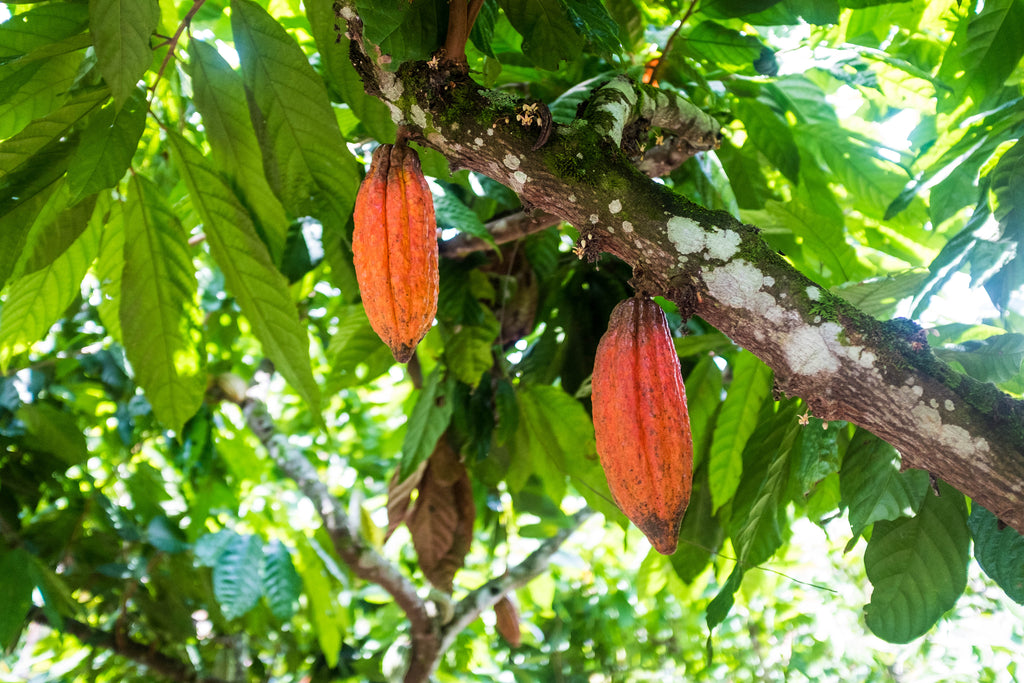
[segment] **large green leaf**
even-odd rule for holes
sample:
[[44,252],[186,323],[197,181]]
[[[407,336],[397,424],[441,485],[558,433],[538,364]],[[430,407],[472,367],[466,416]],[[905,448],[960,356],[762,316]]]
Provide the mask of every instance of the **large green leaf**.
[[752,70],[754,61],[760,56],[763,46],[758,39],[712,21],[703,21],[690,31],[684,44],[686,49],[696,55],[720,67],[731,71]]
[[540,68],[552,70],[558,69],[561,60],[570,60],[578,55],[583,46],[583,41],[580,35],[575,29],[565,5],[559,0],[499,0],[499,4],[514,28],[523,36],[522,49],[524,55]]
[[483,325],[463,325],[446,341],[445,354],[446,363],[459,381],[471,386],[476,386],[480,381],[482,373],[494,365],[494,348],[499,332],[499,324],[492,312],[486,310]]
[[32,448],[55,456],[68,465],[80,465],[88,459],[89,454],[84,435],[73,414],[46,403],[24,404],[18,411],[18,417],[24,424],[28,432],[33,438]]
[[189,45],[190,55],[190,72],[193,78],[194,102],[203,119],[204,130],[210,145],[214,164],[236,183],[247,206],[251,208],[273,257],[279,259],[284,250],[289,221],[280,200],[273,194],[265,174],[262,154],[250,116],[242,79],[230,66],[213,46],[199,40],[192,40]]
[[733,496],[742,476],[743,464],[742,455],[747,442],[757,424],[757,417],[771,389],[771,370],[752,354],[745,352],[735,355],[732,362],[733,378],[725,400],[718,415],[712,439],[709,463],[709,478],[713,507],[716,511]]
[[30,60],[26,58],[0,67],[0,92],[6,93],[0,102],[0,139],[11,137],[23,129],[32,121],[45,116],[54,110],[67,99],[69,90],[78,75],[82,55],[70,53],[62,53],[46,59]]
[[960,69],[957,77],[951,84],[961,96],[969,95],[978,103],[999,89],[1010,75],[1024,54],[1024,3],[1019,0],[987,0],[978,14],[971,18],[963,41],[957,45],[956,55]]
[[263,592],[260,571],[263,564],[262,544],[259,538],[253,535],[233,534],[218,556],[213,568],[213,582],[214,592],[222,611],[227,619],[234,619],[242,616],[256,606]]
[[201,352],[201,314],[196,303],[194,271],[185,231],[154,182],[136,173],[131,179],[124,218],[125,234],[125,266],[122,274],[120,317],[124,347],[138,383],[144,390],[156,416],[177,432],[201,405],[206,384],[205,353]]
[[[722,373],[711,356],[704,356],[685,379],[685,387],[689,409],[688,413],[694,447],[693,466],[696,470],[707,454],[711,444],[718,410],[722,402]],[[712,335],[700,335],[697,339]]]
[[928,474],[920,470],[900,471],[899,456],[893,447],[862,428],[858,428],[846,451],[840,472],[841,504],[849,509],[849,521],[855,537],[869,525],[879,520],[893,520],[912,514],[920,507],[928,487]]
[[263,590],[272,614],[281,621],[288,621],[294,615],[302,587],[302,581],[294,566],[288,549],[279,540],[274,539],[264,548],[263,565]]
[[700,468],[695,472],[690,500],[681,525],[678,548],[671,558],[671,564],[682,581],[689,584],[701,575],[710,562],[713,554],[717,552],[724,538],[724,530],[720,522],[713,514],[710,492],[707,481],[707,468]]
[[72,3],[53,3],[42,5],[11,17],[0,26],[0,61],[7,62],[10,58],[24,55],[36,49],[62,40],[83,31],[88,23],[88,10],[84,5]]
[[181,137],[169,131],[168,139],[180,172],[190,192],[192,203],[203,220],[211,253],[224,274],[228,289],[234,294],[268,357],[278,370],[306,402],[315,415],[319,415],[320,393],[310,367],[309,344],[306,330],[299,320],[297,309],[290,296],[286,279],[274,266],[266,246],[257,235],[251,217],[231,190],[211,168],[200,152]]
[[91,119],[70,162],[66,181],[70,195],[70,203],[76,203],[86,196],[107,188],[114,187],[127,171],[144,131],[148,104],[143,90],[134,89],[120,111],[111,105]]
[[974,543],[974,556],[986,574],[1002,588],[1010,598],[1019,604],[1024,604],[1024,538],[1014,529],[1001,525],[996,516],[976,502],[972,502],[972,508],[968,523]]
[[438,366],[427,378],[409,417],[402,448],[402,454],[399,472],[399,481],[404,481],[425,461],[429,458],[439,440],[451,421],[453,402],[450,396],[451,381],[444,381],[442,368]]
[[97,308],[101,320],[108,334],[114,339],[120,341],[122,337],[120,319],[121,284],[125,255],[124,242],[125,236],[123,204],[107,199],[94,215],[94,220],[100,219],[103,224],[102,237],[94,271],[101,291],[101,301]]
[[1008,229],[1019,231],[1024,217],[1024,143],[1017,141],[1012,147],[1004,152],[992,172],[990,188],[993,198],[993,215],[1004,227],[1004,231]]
[[[0,371],[5,371],[12,357],[43,337],[80,292],[81,282],[98,251],[100,232],[97,225],[84,232],[58,256],[47,265],[12,282],[6,290],[6,300],[0,313]],[[75,211],[77,219],[88,221],[88,215],[81,216]]]
[[249,0],[232,0],[231,23],[255,122],[259,122],[256,132],[264,151],[265,169],[272,188],[293,216],[311,215],[323,223],[325,243],[335,238],[332,233],[343,234],[353,210],[355,196],[361,177],[360,169],[341,136],[323,81],[311,67],[302,51],[285,29],[258,4]]
[[870,603],[865,606],[865,622],[875,635],[891,643],[906,643],[926,633],[944,613],[953,607],[966,585],[970,535],[968,531],[966,504],[962,494],[940,481],[940,494],[928,493],[916,517],[876,522],[864,556],[865,568],[873,589]]
[[328,666],[333,667],[337,666],[342,648],[343,635],[348,629],[346,613],[333,591],[328,573],[320,556],[306,543],[299,543],[298,550],[299,563],[297,569],[302,579],[309,612],[319,646]]
[[152,63],[153,57],[150,40],[160,21],[160,8],[158,0],[89,0],[89,21],[99,69],[112,93],[117,109],[121,108],[135,90],[139,80]]

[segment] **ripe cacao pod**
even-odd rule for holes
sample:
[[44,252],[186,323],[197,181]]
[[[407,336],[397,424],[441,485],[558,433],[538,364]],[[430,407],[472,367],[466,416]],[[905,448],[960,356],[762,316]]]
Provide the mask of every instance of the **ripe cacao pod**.
[[506,642],[513,648],[518,648],[521,644],[521,633],[519,612],[515,604],[510,597],[506,595],[501,598],[494,606],[496,617],[496,627],[499,633]]
[[676,550],[680,524],[691,494],[693,448],[684,388],[678,357],[671,339],[666,317],[658,304],[650,299],[637,297],[621,302],[612,312],[607,330],[598,345],[592,380],[593,413],[597,451],[615,502],[628,518],[644,533],[658,552],[668,555]]
[[418,154],[404,143],[393,145],[380,145],[373,153],[370,170],[360,186],[355,202],[353,248],[355,271],[363,302],[371,327],[390,348],[396,360],[406,362],[411,358],[417,345],[429,330],[437,310],[439,278],[435,215],[431,193],[421,170]]

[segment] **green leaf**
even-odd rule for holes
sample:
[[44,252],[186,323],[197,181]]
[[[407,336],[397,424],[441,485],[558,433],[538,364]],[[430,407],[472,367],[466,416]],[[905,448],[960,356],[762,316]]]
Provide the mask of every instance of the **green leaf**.
[[391,60],[385,67],[395,71],[401,63],[412,60],[426,60],[439,46],[444,45],[448,14],[448,6],[446,0],[426,0],[410,3],[384,3],[373,0],[358,0],[356,4],[360,16],[364,23],[364,37],[380,47],[382,53],[389,55]]
[[[331,371],[327,381],[328,392],[370,381],[384,373],[395,362],[392,353],[370,326],[365,310],[361,304],[353,304],[340,307],[333,313],[339,322],[325,353],[330,365]],[[365,366],[365,373],[360,370]]]
[[32,51],[82,32],[88,24],[88,9],[82,4],[67,3],[43,4],[42,5],[12,16],[0,26],[0,62],[6,62],[11,58],[27,54]]
[[740,587],[745,570],[742,565],[738,564],[733,569],[726,582],[720,589],[717,595],[709,603],[706,612],[706,620],[709,630],[713,630],[718,625],[722,623],[730,611],[734,603],[734,595]]
[[308,608],[318,643],[328,666],[332,668],[337,666],[340,657],[343,635],[347,628],[346,614],[331,588],[331,582],[323,561],[308,543],[299,543],[298,548],[299,563],[297,568],[303,582],[304,593],[308,601]]
[[465,233],[485,240],[497,250],[493,237],[476,213],[450,192],[434,197],[434,204],[436,220],[439,227],[444,228],[453,228]]
[[32,594],[35,585],[30,573],[33,557],[21,547],[7,550],[5,546],[0,546],[0,575],[4,578],[0,583],[0,604],[4,605],[4,609],[0,610],[0,647],[6,648],[13,644],[20,634],[33,603]]
[[763,46],[758,39],[712,21],[706,20],[697,25],[686,37],[685,46],[687,50],[723,69],[732,71],[751,70],[754,62],[760,56]]
[[572,2],[562,0],[563,6],[567,12],[574,26],[584,39],[588,41],[595,50],[607,56],[617,55],[621,50],[621,43],[618,36],[619,28],[609,14],[601,0],[576,0]]
[[974,543],[974,555],[982,569],[1006,592],[1007,596],[1019,604],[1024,605],[1024,538],[1012,528],[1000,525],[996,516],[976,502],[972,502],[970,517],[968,523]]
[[[101,321],[107,332],[114,340],[122,341],[120,318],[121,284],[124,267],[125,245],[124,246],[125,233],[122,203],[106,199],[94,213],[94,220],[99,219],[103,224],[102,237],[94,271],[101,293],[101,300],[97,308]],[[110,207],[103,212],[103,207]]]
[[148,106],[143,89],[134,89],[123,107],[118,110],[113,106],[108,106],[98,115],[91,119],[69,164],[67,182],[71,204],[78,202],[84,197],[117,184],[127,171],[144,131]]
[[4,188],[11,182],[10,177],[27,169],[33,171],[32,164],[37,161],[36,155],[68,134],[69,130],[82,119],[93,111],[107,96],[106,90],[93,90],[76,96],[59,109],[40,119],[34,121],[17,135],[0,143],[0,189]]
[[983,340],[969,340],[957,345],[951,345],[934,350],[935,356],[947,362],[958,362],[967,374],[983,382],[1002,382],[1020,374],[1021,364],[1024,359],[1024,334],[1008,333],[993,336]]
[[12,357],[22,352],[30,345],[41,339],[80,293],[80,285],[99,248],[99,226],[94,226],[81,234],[77,239],[49,264],[14,281],[8,287],[0,321],[0,371],[5,371]]
[[766,10],[777,4],[781,0],[717,0],[701,10],[713,16],[728,17],[739,17],[758,13]]
[[740,481],[743,467],[742,455],[748,439],[755,429],[763,402],[770,396],[772,371],[750,352],[743,352],[736,355],[732,362],[733,378],[715,425],[709,460],[709,479],[714,511],[716,511],[733,496]]
[[786,494],[789,482],[791,452],[795,440],[800,433],[800,426],[795,413],[795,402],[786,409],[781,410],[774,419],[775,425],[767,442],[751,442],[750,448],[764,449],[766,443],[773,451],[760,487],[753,497],[744,521],[732,532],[733,542],[740,564],[748,568],[767,561],[782,544],[782,529],[785,523]]
[[82,57],[77,54],[60,54],[51,58],[27,61],[28,57],[0,68],[0,92],[6,93],[0,104],[0,139],[6,139],[21,131],[34,120],[45,117],[64,103],[78,73]]
[[625,517],[613,502],[604,472],[597,456],[592,421],[581,403],[559,387],[547,385],[529,385],[518,392],[519,405],[518,428],[514,441],[513,461],[508,474],[509,486],[515,490],[512,481],[514,477],[525,481],[523,472],[517,471],[522,460],[525,466],[527,478],[532,471],[541,482],[546,493],[556,502],[564,497],[566,475],[591,508],[602,514],[610,522],[625,526],[627,522]]
[[493,314],[489,310],[485,312],[484,325],[464,325],[447,340],[445,347],[445,362],[458,380],[472,387],[476,386],[480,381],[482,373],[494,365],[494,353],[493,348],[497,341],[499,325]]
[[966,523],[967,513],[963,495],[940,481],[940,496],[928,493],[916,517],[897,520],[876,522],[864,556],[865,568],[873,589],[870,603],[864,607],[866,624],[875,635],[891,643],[906,643],[926,633],[944,613],[953,607],[966,585],[970,537]]
[[725,532],[719,521],[713,514],[706,468],[700,468],[694,475],[691,497],[681,525],[678,548],[670,558],[671,563],[677,574],[684,583],[690,584],[698,578],[709,564],[713,553],[717,552],[724,540]]
[[841,462],[837,438],[841,430],[845,429],[846,423],[831,422],[826,424],[814,419],[805,429],[797,462],[796,477],[801,493],[805,494],[813,489],[816,484],[831,474],[839,471]]
[[157,418],[178,432],[201,405],[206,385],[205,354],[200,352],[202,320],[195,296],[195,276],[186,234],[155,183],[136,173],[130,180],[124,221],[125,231],[125,265],[122,273],[120,319],[125,352],[132,365],[137,382],[143,388]]
[[[368,132],[381,143],[392,143],[395,139],[396,126],[386,105],[380,100],[366,93],[363,83],[348,56],[350,48],[349,41],[339,34],[335,27],[337,21],[331,0],[311,0],[303,3],[319,53],[325,79],[333,93],[351,108]],[[396,3],[395,8],[402,7]]]
[[406,431],[402,447],[402,454],[399,472],[399,481],[404,481],[431,455],[438,441],[450,423],[453,407],[453,402],[450,396],[450,382],[445,382],[439,365],[427,378],[408,419]]
[[150,44],[150,38],[160,22],[160,7],[157,0],[89,0],[89,20],[99,70],[111,91],[117,109],[121,108],[136,89],[137,83],[152,63],[153,56]]
[[558,69],[560,60],[571,60],[579,54],[583,46],[583,42],[561,0],[499,0],[498,2],[513,27],[523,36],[522,49],[524,55],[538,67],[550,70]]
[[198,566],[215,567],[219,558],[227,546],[238,535],[233,531],[225,529],[214,533],[209,533],[199,537],[193,547],[193,555]]
[[790,125],[769,107],[761,102],[745,99],[738,103],[737,112],[753,144],[790,180],[795,183],[799,180],[800,157]]
[[202,114],[205,135],[210,144],[212,160],[239,189],[246,205],[251,208],[269,248],[276,261],[284,251],[289,220],[280,201],[273,193],[265,175],[263,157],[250,116],[242,79],[228,64],[214,47],[202,41],[192,40],[189,44],[190,57],[190,73],[193,79],[195,108]]
[[233,0],[231,18],[236,47],[241,61],[245,85],[251,96],[252,120],[259,123],[256,132],[264,153],[265,169],[272,188],[293,216],[312,215],[324,226],[324,242],[329,243],[343,234],[353,211],[355,196],[361,177],[361,169],[347,148],[341,135],[322,80],[310,66],[303,52],[285,29],[260,6],[250,0]]
[[146,529],[146,540],[159,551],[172,554],[183,552],[191,547],[184,539],[180,529],[171,522],[165,515],[161,514],[152,518]]
[[253,535],[240,535],[234,533],[219,555],[213,568],[213,584],[215,596],[226,619],[231,620],[242,616],[256,606],[263,592],[260,571],[263,561],[262,545],[259,538]]
[[1003,153],[991,174],[990,191],[993,197],[993,216],[1003,225],[1005,230],[1010,226],[1018,227],[1024,219],[1024,143],[1018,141]]
[[294,566],[288,549],[278,540],[274,539],[264,548],[263,565],[263,591],[266,596],[272,614],[278,619],[285,622],[289,621],[295,613],[302,586],[302,581]]
[[900,302],[917,294],[929,277],[929,271],[921,267],[842,286],[833,288],[832,293],[836,294],[866,313],[877,319],[889,320]]
[[[28,237],[38,216],[63,187],[63,158],[51,167],[49,173],[31,187],[22,189],[27,191],[27,196],[21,197],[19,201],[4,206],[0,198],[0,207],[8,209],[0,215],[0,253],[11,254],[23,254]],[[0,289],[6,283],[20,262],[19,258],[0,258]]]
[[[722,402],[722,373],[711,357],[707,356],[700,359],[685,381],[686,394],[688,399],[691,433],[694,445],[693,466],[695,471],[708,453],[712,439],[718,410]],[[693,339],[700,339],[707,335],[702,335]]]
[[892,446],[862,428],[858,428],[847,448],[840,473],[841,504],[849,509],[849,521],[855,537],[869,525],[879,520],[892,520],[911,515],[920,507],[928,487],[928,474],[920,470],[900,471],[898,454]]
[[962,44],[958,45],[960,72],[952,84],[961,96],[969,95],[978,103],[1001,88],[1024,54],[1024,3],[1019,0],[989,0],[984,3],[983,8],[977,15],[971,18]]
[[193,205],[202,218],[211,254],[224,274],[228,288],[234,295],[270,360],[317,416],[320,409],[320,393],[310,366],[309,343],[306,329],[299,320],[297,309],[290,296],[286,279],[274,266],[266,246],[259,238],[248,212],[199,152],[178,135],[168,131],[168,141],[182,177],[189,189]]
[[52,405],[43,403],[21,405],[16,416],[24,423],[28,433],[33,436],[31,449],[52,454],[70,466],[84,463],[88,459],[89,454],[84,435],[73,414],[61,410]]

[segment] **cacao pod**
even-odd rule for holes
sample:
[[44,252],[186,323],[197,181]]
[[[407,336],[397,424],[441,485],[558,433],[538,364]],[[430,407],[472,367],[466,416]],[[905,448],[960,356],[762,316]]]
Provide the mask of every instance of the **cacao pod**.
[[429,330],[436,313],[439,281],[436,224],[431,193],[421,170],[418,154],[404,143],[393,145],[380,145],[373,153],[370,170],[360,186],[355,202],[353,248],[355,271],[363,302],[371,327],[390,348],[396,360],[406,362],[411,358],[417,345]]
[[668,555],[676,550],[680,525],[691,494],[693,448],[685,395],[678,357],[672,342],[665,314],[655,301],[645,298],[632,298],[620,303],[612,312],[607,330],[598,345],[592,380],[593,413],[597,451],[615,502],[624,513],[648,538],[658,552]]
[[521,644],[521,635],[520,620],[518,610],[514,602],[506,595],[501,598],[494,606],[496,618],[496,627],[499,633],[506,642],[513,648],[518,648]]

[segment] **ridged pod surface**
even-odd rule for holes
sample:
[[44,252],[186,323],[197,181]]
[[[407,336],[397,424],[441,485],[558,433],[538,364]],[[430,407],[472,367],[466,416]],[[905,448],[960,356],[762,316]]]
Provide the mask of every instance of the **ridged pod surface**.
[[355,271],[363,302],[371,327],[390,348],[396,360],[408,363],[420,341],[429,330],[437,310],[439,278],[435,215],[431,193],[422,172],[417,152],[401,142],[396,145],[380,145],[373,153],[370,170],[360,186],[355,202],[353,248]]
[[673,345],[665,314],[652,299],[636,297],[622,302],[612,312],[607,330],[597,348],[592,384],[593,413],[597,451],[615,502],[626,515],[648,538],[657,551],[668,556],[676,550],[681,521],[689,500],[692,487],[692,460],[693,448],[684,388],[678,356]]

